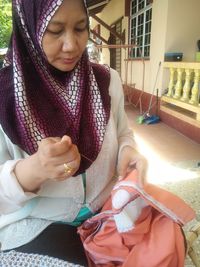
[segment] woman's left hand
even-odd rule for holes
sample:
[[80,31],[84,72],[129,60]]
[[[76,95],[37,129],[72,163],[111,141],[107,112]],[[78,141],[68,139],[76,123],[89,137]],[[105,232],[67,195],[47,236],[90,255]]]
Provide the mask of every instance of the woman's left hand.
[[147,162],[146,158],[137,151],[131,147],[129,146],[125,146],[122,150],[119,157],[118,162],[117,168],[119,177],[123,178],[124,177],[135,168],[137,169],[138,173],[138,180],[139,184],[141,187],[145,184],[146,180]]

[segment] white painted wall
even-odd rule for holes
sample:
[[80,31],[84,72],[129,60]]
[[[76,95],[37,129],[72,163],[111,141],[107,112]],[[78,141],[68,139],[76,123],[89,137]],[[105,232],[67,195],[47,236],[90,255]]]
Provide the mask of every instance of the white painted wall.
[[[149,83],[146,84],[145,89],[146,92],[152,93],[154,89],[154,95],[157,87],[159,90],[159,94],[160,96],[162,90],[163,70],[162,63],[164,59],[165,46],[166,40],[166,33],[168,14],[168,0],[155,0],[153,1],[152,10],[152,26],[151,41],[150,56],[149,77]],[[161,65],[159,69],[159,64],[161,61]],[[156,80],[156,75],[157,77],[157,83]]]
[[[168,8],[167,19],[165,44],[165,48],[164,52],[183,52],[183,61],[190,62],[195,62],[195,56],[197,49],[196,41],[200,38],[200,0],[168,0]],[[163,73],[161,87],[161,91],[167,88],[168,83],[169,79],[169,71],[164,69]],[[161,1],[163,0],[156,0]]]
[[[159,64],[161,61],[161,67],[159,72],[157,84],[155,89],[159,88],[159,96],[167,88],[169,76],[168,70],[163,69],[162,64],[164,60],[164,52],[183,52],[184,56],[183,61],[195,61],[195,54],[197,50],[196,42],[200,37],[200,0],[155,0],[153,1],[151,46],[150,55],[150,60],[145,60],[145,68],[144,91],[151,93],[154,87]],[[99,16],[108,24],[111,24],[124,15],[124,0],[111,0],[103,11]],[[136,88],[142,89],[143,82],[142,81],[144,66],[141,60],[136,60],[129,62],[128,75],[128,83],[132,82],[136,84]],[[103,52],[102,63],[106,63],[109,64],[109,50],[105,49]],[[127,40],[126,43],[128,43],[128,18],[123,18],[123,29],[126,29],[126,36]],[[122,56],[122,78],[125,82],[125,72],[126,70],[124,61],[125,55],[123,51]],[[102,36],[108,40],[109,32],[102,27]]]
[[196,42],[200,37],[200,0],[168,0],[169,3],[168,8],[168,15],[166,33],[167,39],[166,37],[165,51],[177,51],[183,52],[184,57],[183,58],[184,61],[195,61],[195,53],[197,50]]

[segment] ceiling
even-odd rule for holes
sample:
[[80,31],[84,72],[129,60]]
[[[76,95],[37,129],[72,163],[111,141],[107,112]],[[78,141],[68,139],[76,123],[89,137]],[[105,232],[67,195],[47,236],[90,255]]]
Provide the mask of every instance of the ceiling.
[[90,16],[91,15],[93,15],[101,12],[105,6],[109,3],[110,0],[86,0]]

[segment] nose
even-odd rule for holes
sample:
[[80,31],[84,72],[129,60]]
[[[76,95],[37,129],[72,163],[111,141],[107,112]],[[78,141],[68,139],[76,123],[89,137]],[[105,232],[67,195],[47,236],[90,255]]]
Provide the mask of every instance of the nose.
[[68,33],[64,36],[62,46],[62,51],[65,52],[71,52],[76,50],[77,48],[77,39],[74,33]]

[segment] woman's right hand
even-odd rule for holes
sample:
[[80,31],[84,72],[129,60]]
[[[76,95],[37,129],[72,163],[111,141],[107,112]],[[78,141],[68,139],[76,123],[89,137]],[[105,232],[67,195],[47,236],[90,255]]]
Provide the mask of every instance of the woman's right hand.
[[38,143],[38,151],[34,154],[26,159],[22,160],[17,163],[14,171],[19,182],[25,191],[33,192],[39,189],[39,188],[45,181],[49,179],[53,179],[59,181],[65,180],[70,177],[78,170],[80,163],[80,154],[76,145],[72,144],[70,137],[66,136],[61,137],[63,138],[55,137],[50,137],[44,139]]
[[[78,169],[80,164],[80,155],[78,149],[76,145],[72,144],[70,137],[66,136],[62,138],[49,138],[43,139],[40,143],[39,141],[38,150],[36,154],[38,163],[40,176],[45,177],[43,178],[50,179],[63,180],[67,178],[72,176]],[[68,170],[67,172],[64,164],[67,165]]]

